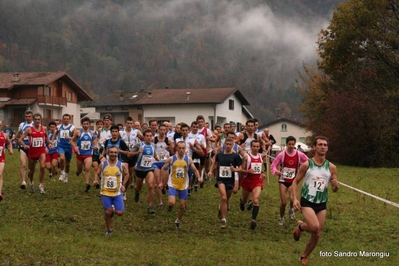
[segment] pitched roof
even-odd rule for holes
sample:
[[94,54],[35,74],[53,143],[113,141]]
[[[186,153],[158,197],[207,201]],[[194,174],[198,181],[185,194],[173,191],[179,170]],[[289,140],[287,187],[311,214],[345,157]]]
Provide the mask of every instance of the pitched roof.
[[104,96],[99,99],[94,101],[89,104],[91,106],[112,106],[131,105],[136,104],[136,102],[141,98],[148,94],[145,92],[123,92],[119,91],[117,92],[111,93]]
[[92,99],[89,94],[88,94],[65,72],[60,71],[56,72],[17,72],[19,73],[6,72],[0,73],[0,89],[6,89],[11,90],[17,86],[23,86],[40,85],[45,86],[59,79],[67,81],[69,85],[73,88],[83,101],[91,101]]
[[304,127],[304,125],[297,121],[288,119],[286,118],[280,118],[278,119],[277,119],[268,123],[264,124],[259,126],[259,128],[263,128],[262,129],[270,126],[276,124],[284,122],[288,122],[296,125],[300,127]]
[[147,93],[147,96],[140,98],[135,104],[142,105],[149,105],[160,104],[164,105],[171,104],[217,104],[221,103],[227,99],[230,95],[235,94],[237,98],[241,101],[242,105],[249,105],[249,103],[239,90],[236,88],[189,88],[173,89],[168,88],[164,89],[157,89]]
[[0,107],[1,109],[8,105],[28,105],[32,104],[32,103],[37,101],[37,99],[35,98],[20,98],[16,99],[11,99],[7,101],[1,102],[0,103]]

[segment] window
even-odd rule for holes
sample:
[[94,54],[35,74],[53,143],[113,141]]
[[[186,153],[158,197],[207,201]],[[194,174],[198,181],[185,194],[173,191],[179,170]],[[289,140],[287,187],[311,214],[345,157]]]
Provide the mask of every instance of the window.
[[72,101],[72,92],[67,92],[67,99],[68,101]]
[[234,110],[234,100],[231,100],[230,98],[229,103],[229,110]]
[[43,118],[46,119],[52,120],[52,110],[48,109],[43,109]]
[[108,106],[107,105],[106,110],[112,110],[112,106]]
[[44,88],[44,95],[49,96],[51,95],[51,87],[47,86],[45,87]]
[[121,110],[129,110],[129,106],[123,106],[122,105]]
[[281,130],[282,132],[286,132],[287,130],[287,126],[284,122],[281,126]]

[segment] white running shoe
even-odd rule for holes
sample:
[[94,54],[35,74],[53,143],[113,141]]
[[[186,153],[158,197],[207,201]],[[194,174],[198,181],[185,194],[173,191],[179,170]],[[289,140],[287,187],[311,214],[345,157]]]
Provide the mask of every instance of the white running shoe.
[[68,173],[65,173],[64,176],[63,181],[64,183],[68,183]]
[[33,193],[35,192],[34,185],[33,181],[30,185],[30,192]]
[[285,222],[284,218],[280,218],[278,221],[278,225],[281,226],[283,226]]
[[123,200],[126,201],[127,200],[126,193],[122,193]]
[[60,174],[59,181],[60,181],[64,182],[65,172],[63,171],[62,170]]
[[289,211],[289,215],[291,220],[295,220],[296,218],[295,217],[295,213],[293,208],[290,208]]
[[43,184],[39,184],[39,190],[41,194],[45,194],[44,188]]

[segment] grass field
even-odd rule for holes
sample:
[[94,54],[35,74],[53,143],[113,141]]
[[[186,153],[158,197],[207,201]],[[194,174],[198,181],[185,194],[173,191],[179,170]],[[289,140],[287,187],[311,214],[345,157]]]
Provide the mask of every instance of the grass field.
[[[46,194],[42,195],[37,192],[33,194],[19,188],[20,183],[19,170],[19,155],[16,150],[14,156],[8,156],[4,173],[4,200],[0,202],[0,265],[165,265],[298,265],[298,259],[310,235],[305,232],[299,242],[295,242],[291,233],[295,223],[286,216],[286,225],[281,227],[277,225],[279,201],[276,178],[272,176],[270,184],[266,184],[262,196],[257,228],[253,231],[248,228],[251,217],[250,211],[241,212],[238,207],[239,195],[233,195],[231,201],[232,210],[227,216],[228,226],[226,230],[221,230],[217,219],[218,193],[211,182],[206,182],[205,187],[191,197],[179,232],[174,227],[177,207],[170,213],[165,208],[154,215],[148,215],[146,209],[146,187],[138,204],[133,202],[133,190],[129,189],[125,215],[113,218],[114,232],[111,237],[106,237],[103,212],[98,190],[93,188],[85,194],[83,177],[73,177],[76,169],[74,157],[68,184],[61,183],[56,179],[50,180],[46,174],[45,186]],[[341,186],[339,192],[330,194],[326,225],[318,245],[309,258],[309,265],[399,265],[399,242],[398,209],[374,199]],[[395,202],[399,202],[398,169],[370,169],[338,166],[338,179],[347,184]],[[389,253],[389,257],[362,257],[360,251]],[[340,256],[337,252],[355,252],[357,257]],[[36,173],[35,182],[37,191],[38,177]],[[301,214],[297,213],[297,218],[301,218]]]

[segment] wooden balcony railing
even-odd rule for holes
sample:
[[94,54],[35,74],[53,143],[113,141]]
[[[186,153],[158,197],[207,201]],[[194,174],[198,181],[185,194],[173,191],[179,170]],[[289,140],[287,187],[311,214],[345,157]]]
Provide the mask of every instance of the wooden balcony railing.
[[67,101],[66,98],[61,97],[49,96],[37,96],[38,102],[38,104],[52,105],[65,106],[67,105]]

